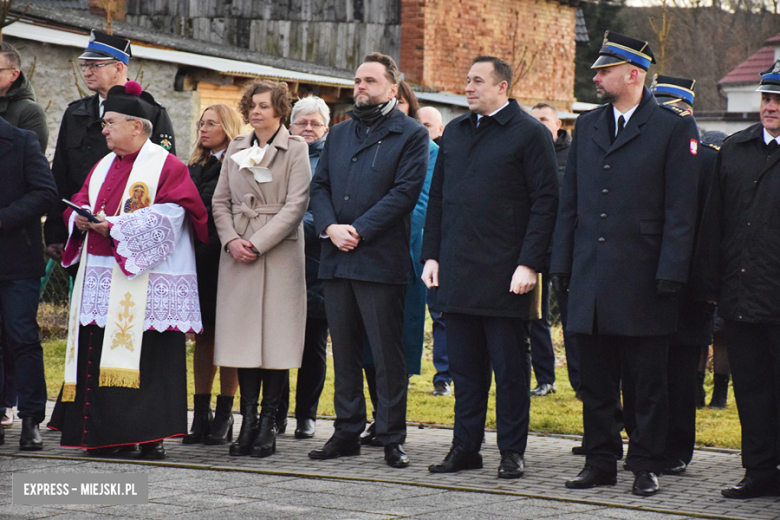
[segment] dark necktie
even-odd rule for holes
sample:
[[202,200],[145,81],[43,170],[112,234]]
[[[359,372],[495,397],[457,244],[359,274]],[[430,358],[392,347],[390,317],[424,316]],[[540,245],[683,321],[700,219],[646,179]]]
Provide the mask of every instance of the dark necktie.
[[772,155],[780,145],[778,143],[775,139],[773,139],[766,145],[767,147],[767,151],[768,155]]
[[625,122],[624,116],[620,115],[617,121],[617,125],[616,138],[621,133],[624,128]]

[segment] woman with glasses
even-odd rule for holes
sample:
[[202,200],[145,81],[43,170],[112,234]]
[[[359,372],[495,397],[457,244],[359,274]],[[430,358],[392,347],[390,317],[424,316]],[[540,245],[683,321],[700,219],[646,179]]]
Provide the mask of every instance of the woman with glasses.
[[[311,175],[307,144],[302,138],[290,135],[282,123],[291,113],[291,101],[286,84],[266,80],[253,82],[247,86],[238,106],[244,121],[253,127],[252,133],[235,138],[228,148],[222,171],[212,202],[214,219],[222,244],[219,272],[214,363],[219,366],[237,367],[243,420],[238,439],[230,447],[230,455],[269,456],[276,452],[277,413],[289,375],[289,369],[301,367],[306,316],[306,294],[304,256],[303,218],[307,208]],[[258,421],[257,408],[262,386],[261,416]]]
[[222,167],[225,152],[232,139],[240,133],[241,123],[238,113],[232,108],[223,104],[216,104],[206,108],[197,124],[199,135],[189,162],[190,175],[208,212],[209,243],[197,243],[195,251],[199,294],[203,326],[203,334],[196,335],[193,368],[195,390],[194,401],[194,416],[190,434],[183,438],[183,444],[205,443],[209,445],[224,444],[232,440],[233,402],[238,383],[235,368],[220,367],[220,394],[217,398],[215,416],[211,410],[211,394],[216,368],[213,362],[218,270],[220,254],[222,248],[212,214],[212,199]]

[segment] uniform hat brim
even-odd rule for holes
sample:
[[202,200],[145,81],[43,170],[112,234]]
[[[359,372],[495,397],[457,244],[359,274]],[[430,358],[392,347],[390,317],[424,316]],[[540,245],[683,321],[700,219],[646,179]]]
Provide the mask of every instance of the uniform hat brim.
[[622,57],[619,58],[614,56],[608,55],[600,55],[590,68],[593,69],[604,68],[608,67],[628,63],[628,60]]
[[760,86],[755,90],[758,92],[773,93],[780,94],[780,84],[767,83],[767,84],[758,85]]
[[78,59],[85,60],[89,59],[90,60],[117,60],[117,58],[113,56],[106,53],[103,53],[91,50],[88,50],[78,57]]

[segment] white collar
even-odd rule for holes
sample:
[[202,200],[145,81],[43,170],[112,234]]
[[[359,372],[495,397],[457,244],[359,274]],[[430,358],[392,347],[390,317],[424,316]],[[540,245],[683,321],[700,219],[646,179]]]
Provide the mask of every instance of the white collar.
[[766,128],[763,128],[763,137],[764,143],[768,145],[772,140],[775,140],[779,145],[780,143],[780,135],[776,138],[772,136],[767,132]]
[[211,156],[213,156],[217,158],[219,160],[225,151],[225,149],[224,149],[217,152],[211,152]]
[[627,124],[629,120],[638,107],[639,103],[626,112],[622,114],[618,109],[613,106],[613,116],[616,123],[620,116],[623,116],[625,124]]

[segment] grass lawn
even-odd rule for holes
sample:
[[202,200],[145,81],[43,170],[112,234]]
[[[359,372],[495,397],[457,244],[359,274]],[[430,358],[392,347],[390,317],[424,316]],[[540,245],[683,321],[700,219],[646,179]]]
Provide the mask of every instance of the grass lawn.
[[[542,397],[534,397],[531,401],[530,429],[534,432],[564,434],[582,434],[581,403],[574,396],[574,392],[569,384],[561,342],[560,327],[555,330],[554,337],[559,364],[556,368],[556,379],[557,393]],[[423,355],[422,374],[411,377],[408,402],[407,421],[424,424],[452,425],[454,420],[454,397],[432,397],[432,380],[435,373],[432,362],[431,337],[427,332]],[[740,448],[740,427],[732,389],[729,388],[728,409],[722,410],[699,409],[697,416],[697,443],[701,446]],[[52,340],[44,343],[44,358],[49,398],[56,399],[63,380],[65,340]],[[326,384],[319,406],[319,415],[334,416],[333,401],[333,366],[329,360]],[[492,388],[487,419],[487,428],[495,428],[495,388]],[[191,369],[188,373],[188,389],[191,407],[194,387]],[[712,389],[712,377],[709,373],[705,385],[709,401]],[[193,344],[188,342],[188,367],[192,367]],[[295,388],[296,370],[291,370],[291,387]],[[219,392],[218,375],[214,388],[215,395]],[[291,397],[291,410],[294,410],[294,391]],[[238,398],[233,408],[238,412]],[[426,330],[430,331],[430,319]]]

